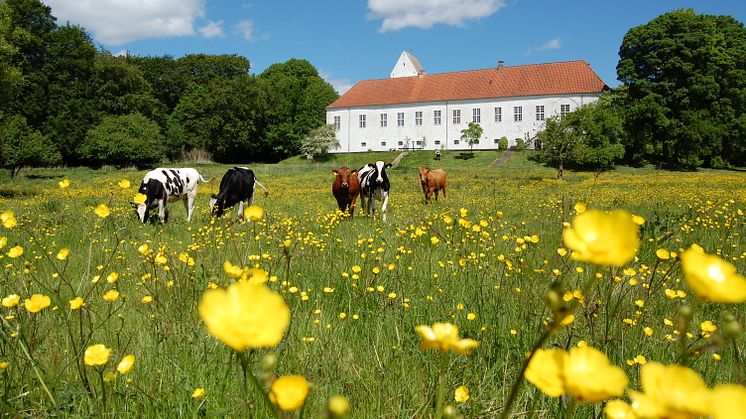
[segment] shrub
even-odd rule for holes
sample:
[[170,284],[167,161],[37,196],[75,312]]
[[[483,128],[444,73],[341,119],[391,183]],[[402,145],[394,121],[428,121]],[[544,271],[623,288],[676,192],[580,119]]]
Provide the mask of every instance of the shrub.
[[81,150],[82,156],[94,165],[110,164],[120,167],[130,165],[143,166],[161,161],[163,137],[159,125],[141,114],[137,113],[123,116],[108,116],[97,126],[88,131]]
[[502,151],[507,150],[509,145],[509,141],[508,141],[507,137],[503,136],[498,141],[498,149]]

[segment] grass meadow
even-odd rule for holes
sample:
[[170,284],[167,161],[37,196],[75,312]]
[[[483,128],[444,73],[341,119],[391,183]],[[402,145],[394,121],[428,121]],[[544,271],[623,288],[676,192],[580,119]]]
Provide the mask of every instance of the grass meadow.
[[[207,332],[197,308],[204,291],[232,283],[223,264],[260,267],[271,275],[268,286],[282,295],[291,311],[290,325],[277,348],[247,351],[247,365],[262,387],[275,376],[295,374],[304,376],[311,386],[303,410],[279,413],[284,417],[323,417],[330,396],[344,395],[350,403],[352,418],[435,417],[439,383],[445,402],[466,418],[497,417],[503,412],[526,355],[552,322],[553,312],[545,297],[552,287],[565,303],[577,303],[573,320],[547,338],[543,348],[568,348],[586,344],[601,350],[629,376],[629,388],[640,389],[639,371],[644,362],[684,363],[700,373],[708,385],[744,382],[744,338],[724,331],[744,322],[744,304],[699,303],[683,278],[677,255],[695,243],[746,272],[746,173],[734,171],[672,172],[626,168],[604,173],[567,172],[564,180],[556,180],[554,170],[534,164],[521,152],[500,167],[489,166],[501,152],[477,152],[472,160],[446,151],[437,163],[430,152],[412,152],[389,171],[392,187],[387,222],[363,215],[359,205],[353,220],[342,217],[331,194],[332,169],[344,165],[356,168],[373,160],[393,161],[398,152],[342,155],[323,163],[291,159],[275,165],[251,165],[270,195],[257,194],[255,204],[266,210],[261,222],[235,222],[235,211],[220,219],[212,219],[207,205],[228,165],[194,165],[210,183],[200,185],[196,214],[188,224],[182,203],[171,204],[168,224],[139,224],[130,205],[145,170],[24,169],[16,179],[0,176],[0,212],[13,211],[17,223],[13,228],[0,227],[0,236],[7,240],[1,251],[0,296],[20,295],[20,304],[0,307],[0,410],[13,416],[220,417],[263,417],[275,414],[264,402],[262,392],[246,380],[235,352]],[[621,209],[644,218],[636,258],[624,266],[606,268],[572,260],[563,250],[563,223],[573,221],[577,203],[604,210]],[[510,412],[517,417],[602,417],[603,403],[572,405],[566,397],[552,398],[523,381]],[[421,349],[415,326],[446,322],[458,326],[460,336],[480,342],[469,355]],[[448,198],[425,205],[416,169],[421,165],[444,168],[449,174]],[[85,349],[99,343],[112,350],[106,365],[94,368],[83,363]],[[25,309],[22,302],[35,293],[49,296],[52,304],[35,314]],[[134,368],[126,374],[116,373],[119,360],[134,353]],[[270,373],[261,368],[268,353],[276,355],[276,364]],[[454,401],[454,391],[464,385],[469,391],[468,401]],[[696,306],[690,321],[682,321],[681,308]],[[104,219],[93,211],[102,203],[112,212]],[[73,310],[69,302],[80,296],[85,304]],[[11,257],[13,247],[22,246],[23,255]],[[657,257],[658,249],[667,249],[672,257]],[[66,258],[57,257],[62,248],[70,249]]]

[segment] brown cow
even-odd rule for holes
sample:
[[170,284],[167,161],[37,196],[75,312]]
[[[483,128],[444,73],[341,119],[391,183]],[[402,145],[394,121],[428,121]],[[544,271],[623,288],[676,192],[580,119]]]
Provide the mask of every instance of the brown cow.
[[431,197],[434,191],[436,202],[438,198],[438,191],[442,190],[444,199],[446,196],[447,176],[445,171],[441,169],[436,169],[432,170],[424,167],[420,167],[419,172],[422,189],[425,196],[425,202],[428,203],[431,201]]
[[360,184],[357,175],[357,170],[351,170],[346,166],[342,166],[341,168],[330,171],[335,175],[335,178],[332,187],[332,192],[337,201],[340,211],[344,212],[348,210],[351,218],[353,217],[357,198],[360,192]]

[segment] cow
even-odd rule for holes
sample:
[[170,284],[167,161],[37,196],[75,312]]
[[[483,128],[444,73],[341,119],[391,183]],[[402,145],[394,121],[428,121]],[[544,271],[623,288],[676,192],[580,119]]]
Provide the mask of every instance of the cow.
[[442,190],[444,199],[446,196],[447,176],[445,171],[441,169],[431,169],[424,167],[419,167],[419,173],[422,190],[424,194],[426,203],[431,202],[431,198],[434,191],[435,198],[436,202],[438,199],[438,192]]
[[138,204],[134,204],[137,216],[143,224],[149,219],[149,211],[157,207],[159,219],[161,223],[167,222],[167,215],[166,204],[178,200],[184,200],[187,213],[187,222],[191,221],[199,182],[207,182],[195,168],[157,168],[146,173],[137,192],[146,196],[145,202]]
[[390,182],[385,169],[392,167],[392,164],[378,161],[374,164],[370,163],[364,166],[357,171],[361,190],[360,196],[363,209],[367,214],[371,214],[375,212],[374,203],[374,198],[382,202],[381,211],[382,220],[386,222],[386,211],[389,199]]
[[265,197],[268,193],[267,189],[257,181],[254,173],[251,169],[244,167],[234,167],[229,169],[223,176],[220,183],[218,194],[212,194],[209,203],[213,215],[219,217],[223,215],[226,209],[239,203],[238,214],[239,219],[243,217],[245,201],[249,206],[253,205],[254,197],[254,189],[256,185],[265,190]]
[[347,209],[351,218],[354,217],[354,212],[357,198],[360,192],[360,183],[357,174],[357,170],[350,170],[346,165],[331,171],[335,176],[332,186],[332,193],[336,200],[340,211],[345,212]]

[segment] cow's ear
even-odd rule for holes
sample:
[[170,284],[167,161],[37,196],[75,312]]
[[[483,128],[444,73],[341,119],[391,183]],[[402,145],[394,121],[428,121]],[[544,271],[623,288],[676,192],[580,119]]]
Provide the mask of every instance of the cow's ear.
[[391,168],[392,167],[392,163],[388,163],[383,167],[387,168]]
[[373,163],[368,163],[368,164],[367,166],[371,168],[375,168],[375,164]]
[[353,170],[349,173],[352,175],[356,175],[358,172],[357,170]]
[[337,176],[339,175],[339,173],[337,169],[332,169],[331,172],[332,173]]

